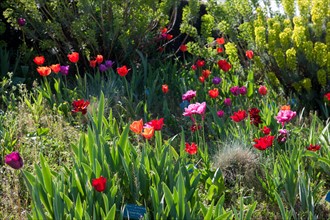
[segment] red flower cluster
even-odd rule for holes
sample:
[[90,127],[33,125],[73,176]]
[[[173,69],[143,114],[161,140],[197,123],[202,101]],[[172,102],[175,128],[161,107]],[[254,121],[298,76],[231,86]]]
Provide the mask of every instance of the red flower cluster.
[[245,110],[240,110],[236,112],[234,112],[234,115],[229,117],[231,118],[231,119],[236,122],[239,122],[243,120],[247,117],[247,114]]
[[101,176],[98,178],[92,179],[92,185],[96,191],[101,192],[103,192],[104,191],[106,187],[106,183],[107,179],[105,177]]
[[249,111],[250,120],[251,124],[253,124],[258,127],[260,123],[261,124],[262,123],[261,118],[259,114],[260,110],[256,108],[251,108]]
[[255,144],[253,146],[258,149],[261,150],[265,150],[270,147],[272,146],[274,138],[276,137],[274,136],[263,136],[265,137],[261,137],[258,139],[254,139]]
[[90,103],[89,101],[84,101],[83,99],[79,100],[81,99],[74,101],[73,100],[72,106],[73,104],[73,108],[72,112],[74,113],[81,112],[84,116],[87,112],[87,108]]
[[307,150],[315,152],[319,150],[320,150],[321,146],[319,145],[314,145],[310,144],[307,148]]
[[231,64],[230,64],[225,60],[219,60],[218,63],[219,68],[225,72],[228,72],[231,68]]
[[197,153],[198,145],[193,142],[190,144],[186,142],[185,145],[185,150],[188,154],[192,155]]

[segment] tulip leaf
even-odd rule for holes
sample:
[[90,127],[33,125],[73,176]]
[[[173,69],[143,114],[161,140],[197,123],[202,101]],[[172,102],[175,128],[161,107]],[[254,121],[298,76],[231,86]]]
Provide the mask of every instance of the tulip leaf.
[[111,208],[109,212],[107,214],[105,218],[105,220],[114,220],[116,216],[116,204],[114,204]]
[[52,176],[50,170],[50,169],[44,158],[42,154],[40,154],[40,164],[41,164],[43,180],[45,188],[47,192],[50,196],[51,197],[53,197],[53,193]]

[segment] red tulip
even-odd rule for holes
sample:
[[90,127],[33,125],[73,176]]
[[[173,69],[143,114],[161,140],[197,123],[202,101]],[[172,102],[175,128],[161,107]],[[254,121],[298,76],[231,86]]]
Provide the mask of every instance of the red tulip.
[[164,94],[168,93],[169,89],[168,90],[168,85],[167,84],[163,84],[162,87],[162,91]]
[[56,74],[61,71],[60,70],[60,68],[61,70],[60,65],[61,64],[54,64],[50,66],[51,70]]
[[103,56],[101,55],[97,55],[96,60],[98,64],[101,64],[103,61]]
[[126,69],[128,68],[124,65],[125,66],[119,67],[117,69],[117,73],[122,77],[126,76],[128,72],[130,69]]
[[247,50],[246,53],[246,57],[249,59],[253,59],[254,55],[254,52],[251,50]]
[[101,192],[103,192],[104,191],[106,187],[106,183],[107,179],[102,176],[98,177],[100,178],[96,178],[92,180],[92,185],[96,191]]
[[77,52],[72,52],[72,53],[67,55],[70,62],[75,63],[77,63],[79,60],[79,53]]
[[42,64],[46,61],[45,60],[44,56],[36,56],[33,60],[35,64],[39,66],[42,65],[44,65]]
[[231,118],[231,119],[236,122],[239,122],[243,120],[247,117],[247,114],[245,110],[240,110],[236,112],[234,112],[234,115],[229,117]]
[[37,68],[37,72],[42,76],[46,76],[50,75],[51,71],[51,68],[46,66],[41,66]]
[[187,143],[185,143],[185,150],[188,154],[192,155],[197,153],[198,147],[193,141],[191,144]]

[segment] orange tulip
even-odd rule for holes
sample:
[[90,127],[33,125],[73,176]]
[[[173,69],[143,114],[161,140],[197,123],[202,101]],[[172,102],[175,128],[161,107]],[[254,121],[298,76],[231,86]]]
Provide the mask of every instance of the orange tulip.
[[57,74],[60,70],[60,64],[54,64],[50,66],[51,70],[55,73]]
[[154,127],[147,127],[145,128],[144,129],[142,135],[143,137],[147,139],[151,139],[154,135],[155,130]]
[[101,55],[97,55],[96,60],[98,64],[101,64],[103,61],[103,56]]
[[50,75],[51,71],[51,68],[46,66],[42,66],[37,68],[37,72],[42,76],[46,76]]
[[133,121],[133,122],[130,126],[130,130],[137,134],[140,134],[142,132],[143,126],[143,120],[141,119],[138,121]]
[[290,105],[283,105],[285,106],[281,106],[281,110],[291,110]]

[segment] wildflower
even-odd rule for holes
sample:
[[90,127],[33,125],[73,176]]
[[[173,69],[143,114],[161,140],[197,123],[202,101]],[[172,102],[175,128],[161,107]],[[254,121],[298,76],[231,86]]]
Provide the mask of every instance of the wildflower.
[[205,114],[206,108],[206,102],[200,103],[196,102],[195,104],[191,104],[186,108],[185,109],[185,113],[184,111],[183,116],[188,116],[192,117],[193,114],[198,114],[203,116]]
[[42,76],[46,76],[50,75],[51,71],[51,68],[46,66],[41,66],[37,68],[37,72]]
[[193,142],[190,144],[186,142],[185,145],[185,150],[188,154],[193,155],[197,153],[198,146],[197,145],[197,144]]
[[230,92],[235,96],[239,95],[240,93],[240,88],[238,86],[234,86],[230,88]]
[[200,60],[200,59],[196,61],[197,68],[198,67],[203,67],[205,65],[205,61],[204,60]]
[[69,71],[69,65],[65,66],[60,66],[60,72],[64,75],[68,75]]
[[277,122],[282,124],[283,127],[285,123],[290,121],[296,116],[296,112],[289,110],[280,110],[278,114],[275,118],[277,119]]
[[245,110],[240,110],[236,112],[233,113],[235,114],[229,117],[235,122],[239,122],[243,120],[247,117],[247,114]]
[[196,123],[195,123],[191,126],[190,130],[193,132],[197,131],[197,130],[201,129],[201,125],[196,125]]
[[188,48],[187,47],[184,43],[183,45],[180,45],[180,51],[185,52],[186,52]]
[[274,138],[276,137],[274,136],[263,136],[265,137],[261,137],[258,139],[254,139],[255,144],[253,146],[258,149],[261,150],[265,150],[270,147],[272,146]]
[[121,67],[118,67],[117,69],[117,73],[122,77],[126,76],[128,72],[130,69],[127,69],[126,65],[125,65]]
[[151,126],[148,126],[144,128],[142,134],[143,137],[149,140],[150,139],[154,136],[154,134],[155,128]]
[[33,60],[35,64],[39,66],[44,65],[42,64],[46,61],[45,60],[44,56],[36,56]]
[[263,96],[267,94],[267,87],[262,85],[263,86],[260,86],[258,90],[259,94]]
[[87,112],[87,108],[90,103],[89,101],[84,101],[83,99],[79,99],[74,101],[73,102],[72,104],[73,108],[72,112],[74,113],[81,112],[84,116]]
[[217,49],[217,53],[222,53],[223,52],[223,48],[219,47]]
[[103,192],[104,191],[106,187],[106,183],[107,179],[102,176],[101,176],[98,178],[92,179],[92,185],[96,191],[101,192]]
[[271,129],[269,127],[265,126],[260,130],[262,131],[264,135],[269,135],[271,131]]
[[208,78],[211,73],[211,71],[209,70],[203,70],[202,73],[202,75],[205,79]]
[[320,145],[316,145],[310,144],[307,148],[307,150],[315,152],[319,150],[320,150],[321,146]]
[[188,90],[185,94],[182,95],[182,101],[185,101],[186,100],[190,102],[196,95],[196,91],[192,90]]
[[20,169],[23,165],[23,161],[19,153],[15,151],[5,156],[5,163],[14,169]]
[[61,71],[60,70],[60,68],[61,70],[60,65],[61,64],[54,64],[50,66],[51,70],[56,74]]
[[150,120],[152,121],[145,123],[148,125],[152,127],[154,127],[154,128],[156,131],[160,131],[162,128],[164,124],[164,118],[159,118],[161,119],[156,120],[158,119]]
[[138,121],[133,121],[130,125],[130,130],[137,134],[140,134],[142,132],[143,126],[143,120],[141,119]]
[[251,50],[247,50],[246,53],[246,57],[251,60],[251,58],[252,60],[254,56],[254,52]]
[[223,45],[225,42],[224,38],[222,36],[221,38],[217,38],[216,41],[219,45]]
[[162,91],[164,94],[168,93],[169,89],[168,90],[168,85],[167,84],[163,84],[162,87]]
[[173,35],[169,34],[167,34],[166,37],[167,40],[171,40],[173,37]]
[[224,103],[226,106],[231,106],[231,99],[229,98],[225,98]]
[[224,72],[228,72],[231,68],[231,65],[225,60],[219,60],[218,63],[219,68],[223,70]]
[[205,77],[203,76],[201,76],[198,78],[201,83],[204,83],[205,81]]
[[18,25],[22,27],[23,25],[24,27],[26,23],[26,19],[24,18],[18,18],[17,21]]
[[90,60],[89,63],[90,67],[95,68],[97,63],[97,60]]
[[278,133],[277,139],[278,143],[285,143],[288,137],[288,131],[285,129],[280,129]]
[[247,93],[247,88],[244,86],[243,86],[239,88],[239,91],[240,95],[246,95]]
[[222,80],[220,77],[215,77],[212,79],[212,83],[216,85],[220,84]]
[[210,97],[213,98],[217,98],[219,94],[219,92],[217,88],[215,88],[213,89],[208,91]]
[[324,95],[325,96],[323,97],[329,101],[330,101],[330,92],[328,92],[328,93]]
[[283,110],[290,110],[291,109],[290,105],[284,105],[283,107],[282,105],[280,109]]
[[101,55],[97,55],[96,58],[97,63],[100,64],[103,62],[103,56]]
[[259,114],[260,110],[257,108],[251,108],[249,111],[250,119],[250,123],[258,127],[260,123],[261,124],[262,123],[261,118]]
[[100,64],[99,66],[99,70],[100,72],[104,72],[108,69],[107,68],[105,64]]
[[218,112],[217,110],[217,115],[220,119],[221,118],[224,116],[224,111],[223,110],[219,110]]
[[70,62],[75,63],[77,63],[79,60],[79,53],[77,52],[72,52],[72,53],[67,55],[68,58]]
[[106,67],[108,68],[112,68],[112,66],[113,66],[115,62],[110,60],[106,60],[105,63]]

